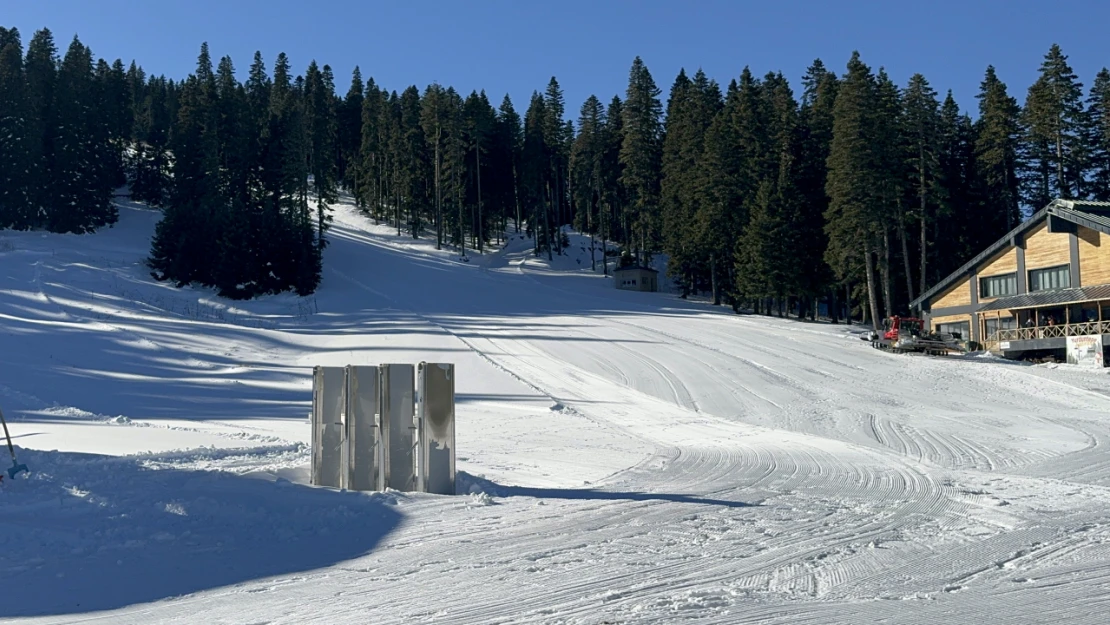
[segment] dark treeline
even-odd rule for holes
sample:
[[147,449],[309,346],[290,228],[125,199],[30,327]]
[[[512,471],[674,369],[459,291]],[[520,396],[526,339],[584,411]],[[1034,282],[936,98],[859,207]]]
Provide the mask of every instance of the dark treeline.
[[0,227],[84,233],[115,222],[112,192],[127,183],[134,198],[164,210],[153,241],[149,264],[158,279],[215,286],[223,295],[242,298],[288,290],[309,294],[319,284],[332,204],[347,190],[367,216],[410,236],[434,238],[437,247],[483,251],[512,231],[528,233],[537,255],[560,255],[567,245],[566,226],[624,248],[626,261],[666,253],[670,275],[685,294],[710,293],[715,303],[770,313],[815,316],[822,302],[835,320],[842,310],[865,320],[905,311],[908,302],[1054,197],[1110,200],[1110,71],[1101,70],[1087,93],[1058,46],[1052,46],[1022,105],[989,66],[980,87],[975,118],[916,74],[902,87],[854,55],[840,76],[815,60],[796,92],[780,72],[758,76],[747,69],[723,87],[702,73],[678,75],[665,98],[641,59],[634,60],[623,97],[589,97],[572,117],[556,78],[532,95],[522,116],[507,95],[496,107],[482,91],[464,94],[438,84],[392,91],[354,71],[348,91],[339,96],[330,67],[313,63],[295,77],[285,55],[278,55],[271,74],[257,53],[242,83],[228,57],[214,64],[203,45],[195,72],[180,82],[145,75],[141,67],[97,60],[76,38],[60,59],[49,30],[36,32],[24,54],[19,32],[0,28]]

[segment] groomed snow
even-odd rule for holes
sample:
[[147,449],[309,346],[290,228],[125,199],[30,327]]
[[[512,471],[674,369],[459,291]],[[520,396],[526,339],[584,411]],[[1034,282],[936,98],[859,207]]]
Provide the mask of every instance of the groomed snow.
[[[119,225],[89,237],[0,232],[0,400],[21,459],[33,472],[0,485],[0,621],[21,623],[723,623],[1103,623],[1110,594],[1110,376],[1069,366],[1031,366],[980,356],[940,359],[879,353],[842,326],[743,316],[670,295],[616,291],[609,279],[590,273],[589,239],[575,236],[567,257],[535,259],[522,236],[487,254],[434,249],[339,205],[320,292],[308,299],[285,295],[249,302],[226,302],[204,289],[179,289],[152,281],[142,264],[159,213],[124,203]],[[458,496],[338,492],[306,486],[312,365],[450,361],[458,367]]]

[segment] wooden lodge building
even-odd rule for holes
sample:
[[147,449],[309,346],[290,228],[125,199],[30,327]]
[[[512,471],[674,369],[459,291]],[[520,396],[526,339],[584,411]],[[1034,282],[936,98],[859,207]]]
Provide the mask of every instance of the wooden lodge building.
[[962,337],[1006,358],[1047,355],[1063,356],[1070,336],[1102,336],[1102,346],[1110,346],[1110,202],[1099,202],[1056,199],[911,303],[934,330],[960,333]]

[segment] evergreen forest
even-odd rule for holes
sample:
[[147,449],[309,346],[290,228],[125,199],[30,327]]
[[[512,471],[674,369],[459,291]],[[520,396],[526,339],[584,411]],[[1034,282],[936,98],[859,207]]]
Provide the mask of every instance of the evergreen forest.
[[257,52],[245,73],[201,45],[194,73],[182,79],[147,75],[139,64],[99,59],[75,36],[63,53],[47,28],[36,32],[25,45],[18,30],[0,27],[0,228],[88,234],[119,220],[113,197],[123,194],[164,212],[151,242],[148,264],[156,280],[212,287],[225,297],[244,299],[287,291],[310,295],[320,283],[332,211],[342,192],[350,195],[367,218],[460,252],[495,250],[510,233],[527,233],[536,254],[550,258],[565,251],[567,227],[623,249],[625,262],[649,262],[653,255],[666,254],[668,274],[683,296],[708,294],[715,304],[767,314],[871,320],[905,312],[910,301],[1056,197],[1110,201],[1110,71],[1104,68],[1085,87],[1058,44],[1046,51],[1037,79],[1019,101],[993,67],[986,67],[975,104],[964,108],[918,73],[901,86],[853,52],[841,71],[815,59],[796,88],[779,71],[759,75],[747,68],[723,85],[700,71],[678,73],[666,94],[639,57],[632,61],[626,86],[608,100],[594,95],[570,111],[555,76],[519,110],[507,94],[497,102],[481,90],[466,94],[438,84],[390,89],[354,68],[345,92],[337,89],[332,67],[311,62],[299,73],[283,53],[270,63]]

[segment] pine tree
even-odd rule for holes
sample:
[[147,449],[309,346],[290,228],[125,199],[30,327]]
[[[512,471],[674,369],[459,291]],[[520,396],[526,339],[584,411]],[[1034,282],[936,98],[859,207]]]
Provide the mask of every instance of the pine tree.
[[167,82],[163,77],[152,77],[143,91],[142,100],[136,109],[133,133],[134,141],[134,153],[131,159],[129,179],[132,197],[137,200],[160,208],[165,203],[168,184],[169,159],[167,153],[171,123],[171,115]]
[[172,281],[181,286],[191,283],[212,284],[213,262],[218,256],[215,243],[221,204],[219,189],[219,157],[216,131],[215,80],[207,44],[203,44],[198,59],[196,73],[186,80],[181,93],[180,108],[173,135],[172,148],[174,156],[171,187],[167,206],[163,218],[156,227],[149,264],[156,279]]
[[47,225],[47,210],[56,203],[56,187],[52,184],[56,177],[53,151],[58,130],[58,118],[55,95],[59,60],[52,33],[47,28],[36,32],[29,43],[24,65],[27,84],[27,97],[29,108],[28,136],[30,140],[29,183],[35,195],[33,199],[35,214],[34,223],[36,227]]
[[325,64],[321,72],[313,60],[306,73],[305,118],[309,135],[309,170],[313,180],[313,190],[316,206],[316,247],[322,251],[326,246],[325,232],[332,220],[331,205],[338,201],[337,184],[337,159],[339,152],[337,144],[337,117],[334,82],[331,68]]
[[[607,148],[605,152],[602,185],[605,197],[599,228],[602,232],[603,249],[607,250],[607,241],[627,241],[627,222],[622,217],[628,215],[624,208],[628,202],[628,193],[623,182],[623,174],[624,168],[620,160],[624,137],[623,112],[623,103],[619,96],[614,96],[607,107],[606,114],[607,123],[605,132]],[[608,276],[608,265],[606,261],[603,265],[603,272]]]
[[528,231],[534,238],[534,254],[539,255],[541,251],[546,251],[550,260],[553,252],[553,236],[550,194],[551,162],[550,149],[546,141],[546,126],[548,118],[545,101],[539,93],[534,93],[524,119],[524,136],[522,158],[522,191],[528,205],[532,206],[532,215],[529,221]]
[[400,203],[403,207],[402,212],[407,209],[409,232],[414,239],[419,237],[424,228],[421,212],[427,204],[427,190],[425,182],[431,178],[428,174],[428,161],[426,157],[426,141],[421,124],[421,111],[420,94],[415,86],[410,86],[402,93],[399,103],[399,138],[397,156],[398,162]]
[[658,228],[659,182],[662,163],[662,105],[659,99],[661,93],[640,57],[635,57],[630,71],[628,88],[623,107],[623,138],[620,154],[620,162],[623,167],[621,181],[628,193],[628,206],[632,214],[632,225],[637,235],[633,245],[638,252],[637,256],[647,255],[656,238]]
[[1093,199],[1101,201],[1110,201],[1110,70],[1104,68],[1096,76],[1088,100],[1088,125],[1087,141],[1090,147],[1091,185],[1091,195]]
[[660,190],[664,249],[669,253],[668,273],[682,284],[684,296],[697,288],[699,277],[706,273],[706,260],[702,251],[697,245],[695,223],[698,207],[701,168],[705,154],[705,138],[714,117],[723,106],[719,87],[699,70],[691,82],[681,71],[671,91],[665,125]]
[[982,183],[983,216],[994,225],[992,229],[994,239],[1017,226],[1021,222],[1019,173],[1023,168],[1019,162],[1021,133],[1020,109],[1015,98],[1008,95],[1005,83],[998,79],[993,66],[988,66],[977,97],[979,101],[979,118],[976,123],[975,157],[978,176]]
[[[553,75],[547,86],[544,96],[545,112],[546,116],[543,123],[544,131],[544,139],[550,169],[548,181],[549,188],[546,192],[550,199],[552,227],[557,231],[567,222],[564,204],[567,166],[569,155],[565,149],[565,101],[562,89]],[[559,237],[555,237],[553,244],[558,252],[561,253]]]
[[219,193],[222,203],[216,229],[218,258],[212,273],[211,281],[223,296],[235,299],[250,298],[257,294],[257,278],[260,271],[257,265],[255,249],[261,244],[256,237],[256,229],[261,225],[260,210],[252,189],[256,152],[255,145],[261,128],[253,123],[246,92],[236,79],[233,61],[226,56],[221,59],[216,72],[216,95],[219,174]]
[[22,50],[18,30],[0,30],[0,228],[30,229],[35,226],[37,217],[34,202],[34,191],[28,171],[32,157],[32,143],[30,117],[30,107],[27,97],[23,67]]
[[[911,77],[903,99],[903,129],[906,141],[906,153],[910,174],[909,186],[919,228],[919,261],[920,293],[928,286],[926,277],[928,243],[927,239],[928,225],[935,220],[942,201],[940,179],[940,111],[936,93],[922,74],[916,74]],[[906,265],[907,288],[909,299],[914,299],[915,295],[906,233],[909,211],[899,211],[899,232]]]
[[[756,141],[766,146],[766,153],[749,155],[753,164],[756,157],[765,161],[753,198],[747,202],[749,219],[737,241],[734,258],[735,268],[733,286],[738,297],[752,301],[771,300],[776,303],[781,317],[788,297],[802,294],[801,265],[793,252],[796,247],[801,215],[799,208],[798,185],[798,155],[800,148],[796,102],[785,78],[780,74],[769,74],[755,92],[763,100],[759,105],[749,103],[754,113],[765,120],[760,134],[751,136],[747,142]],[[743,100],[743,83],[751,80],[748,76],[742,79],[740,100]],[[771,311],[769,303],[761,307],[766,313]]]
[[[480,254],[484,249],[485,243],[488,239],[490,221],[484,213],[490,203],[486,199],[490,186],[491,178],[489,154],[496,118],[496,114],[484,93],[472,92],[464,102],[463,110],[467,143],[468,198],[473,198],[468,203],[473,209],[467,225],[474,235],[474,243]],[[483,176],[486,181],[483,189]]]
[[[875,214],[877,267],[883,308],[886,317],[892,316],[899,304],[894,291],[894,275],[897,270],[897,263],[892,260],[892,233],[898,230],[897,224],[904,219],[902,202],[907,192],[909,173],[906,166],[906,156],[904,109],[901,91],[881,67],[875,78],[875,101],[872,148],[874,155],[876,182]],[[923,254],[920,258],[922,273],[926,268],[927,258]],[[907,276],[911,275],[910,262],[905,262],[905,271]],[[922,241],[925,230],[922,226]]]
[[131,143],[134,124],[134,111],[131,90],[126,71],[121,60],[117,58],[109,68],[103,59],[98,65],[97,78],[97,89],[99,93],[98,113],[108,135],[108,142],[103,144],[106,173],[110,180],[112,188],[123,186],[127,181],[127,173],[124,156],[125,149]]
[[61,122],[53,139],[52,152],[54,157],[52,202],[47,211],[47,227],[55,232],[85,233],[116,221],[116,216],[111,203],[112,180],[108,179],[104,166],[105,151],[101,146],[109,139],[96,109],[96,96],[91,53],[75,36],[58,71],[57,84],[57,115]]
[[382,91],[371,77],[367,82],[361,114],[361,124],[358,175],[358,194],[365,211],[367,206],[372,215],[376,216],[380,213],[383,169],[383,156],[380,141],[380,126],[382,113],[383,97]]
[[446,134],[442,172],[445,182],[445,189],[443,193],[445,200],[445,230],[451,232],[451,242],[460,249],[460,256],[466,258],[466,234],[465,229],[467,205],[466,201],[468,160],[467,139],[463,97],[452,87],[448,87],[444,92],[445,122]]
[[736,147],[737,142],[736,129],[732,122],[733,113],[739,106],[739,87],[734,79],[728,86],[723,107],[713,118],[706,132],[699,176],[696,183],[698,189],[691,233],[692,244],[705,258],[709,283],[714,305],[720,305],[724,286],[720,271],[740,231],[737,217],[741,200],[739,191],[740,157]]
[[683,285],[683,297],[688,294],[694,265],[691,229],[693,207],[684,202],[685,198],[682,192],[686,174],[692,167],[695,159],[687,151],[687,146],[698,140],[704,144],[704,129],[698,138],[691,118],[694,100],[692,82],[682,68],[672,85],[667,103],[661,161],[660,198],[661,236],[664,250],[668,255],[668,274]]
[[570,166],[573,181],[572,194],[578,213],[574,227],[581,232],[591,234],[591,269],[596,270],[596,248],[593,239],[599,232],[599,217],[603,195],[601,185],[605,146],[605,107],[596,96],[590,95],[580,109],[577,134],[571,151]]
[[361,195],[358,189],[358,183],[360,179],[359,167],[360,159],[359,155],[362,139],[362,115],[365,99],[365,87],[359,67],[353,69],[351,83],[346,95],[338,111],[337,129],[338,149],[337,176],[343,188],[352,193],[357,201],[361,202]]
[[428,152],[431,159],[431,167],[433,179],[436,238],[436,250],[442,247],[445,232],[443,226],[443,166],[448,112],[444,88],[436,83],[427,87],[421,101],[421,123],[425,138],[429,145]]
[[1054,196],[1068,198],[1084,198],[1085,194],[1083,130],[1086,124],[1082,100],[1082,85],[1069,65],[1059,45],[1053,43],[1042,64],[1038,80],[1029,88],[1023,115],[1037,168],[1036,176],[1031,182],[1034,190],[1030,198],[1034,205],[1042,205]]
[[[802,81],[803,92],[799,110],[799,121],[801,136],[801,155],[799,159],[799,195],[802,199],[797,249],[806,293],[816,299],[833,280],[824,256],[828,241],[824,230],[824,217],[829,201],[825,188],[828,154],[832,136],[834,105],[839,82],[835,74],[827,70],[821,60],[817,59],[812,63]],[[835,295],[828,299],[830,317],[835,323],[838,318]],[[817,305],[814,301],[809,312],[815,317]]]
[[934,268],[929,277],[934,282],[957,268],[978,252],[999,238],[1004,232],[997,215],[983,214],[982,186],[977,178],[975,163],[975,141],[974,126],[969,116],[962,114],[950,90],[941,106],[939,126],[940,146],[940,176],[944,189],[943,193],[945,200],[932,229]]
[[523,133],[522,120],[516,111],[508,94],[506,94],[498,111],[497,126],[497,144],[501,155],[502,175],[507,177],[503,186],[503,205],[511,207],[514,217],[514,231],[520,233],[523,216],[520,200],[520,174],[521,152],[523,145]]
[[873,148],[876,99],[875,79],[869,67],[861,61],[858,52],[854,52],[847,66],[847,71],[840,84],[834,108],[833,137],[830,145],[826,191],[830,199],[826,220],[826,231],[830,241],[825,257],[839,280],[846,282],[859,278],[859,270],[863,269],[870,317],[875,328],[879,317],[878,302],[874,279],[875,223],[877,214],[876,189],[879,165]]

